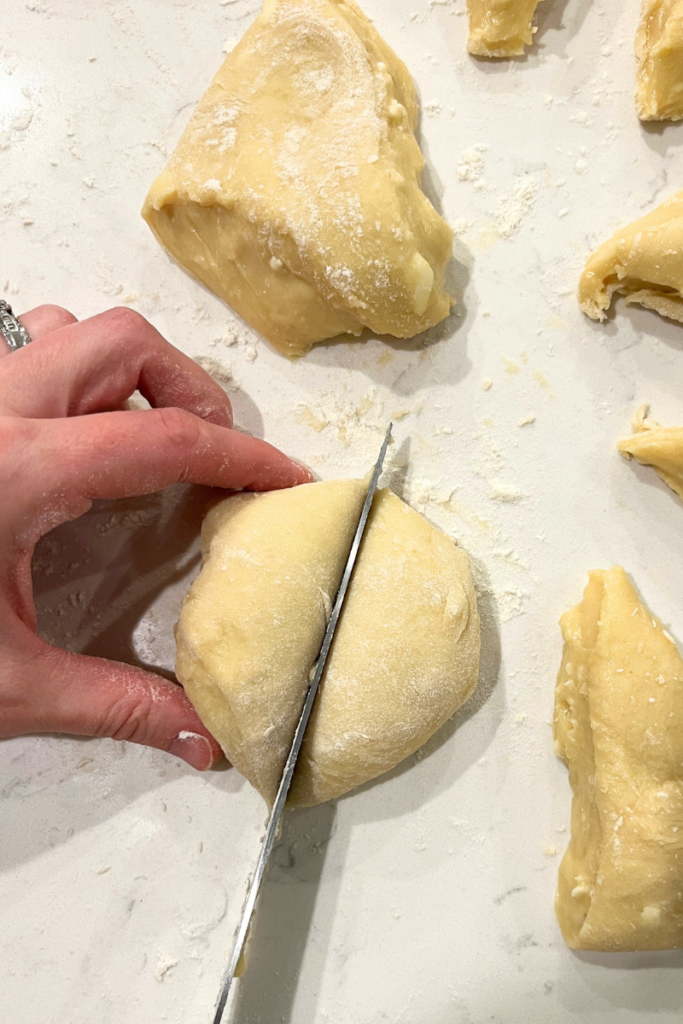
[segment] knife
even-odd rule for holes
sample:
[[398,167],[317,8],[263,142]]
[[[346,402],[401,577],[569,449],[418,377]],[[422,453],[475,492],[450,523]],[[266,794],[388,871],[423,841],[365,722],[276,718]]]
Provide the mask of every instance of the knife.
[[374,468],[363,506],[317,661],[314,675],[308,689],[289,753],[286,760],[276,797],[268,821],[260,852],[244,906],[240,923],[236,933],[232,953],[220,993],[213,1024],[221,1024],[228,997],[243,951],[260,886],[279,830],[280,822],[307,726],[341,613],[383,466],[393,427],[390,422]]

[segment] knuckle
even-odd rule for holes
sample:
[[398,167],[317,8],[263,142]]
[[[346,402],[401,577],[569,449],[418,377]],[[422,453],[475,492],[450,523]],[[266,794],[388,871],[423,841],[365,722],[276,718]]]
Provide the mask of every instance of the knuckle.
[[76,317],[68,310],[66,308],[56,304],[45,304],[38,307],[38,312],[46,314],[55,319],[63,320],[65,324],[76,322]]
[[158,418],[164,438],[175,446],[186,448],[192,448],[198,443],[202,428],[202,422],[198,417],[183,409],[176,407],[167,407],[155,410],[155,414]]
[[104,315],[108,318],[113,329],[117,334],[126,335],[138,335],[149,331],[151,326],[142,314],[126,306],[119,306],[111,309]]
[[149,710],[145,703],[132,702],[127,698],[117,700],[109,709],[98,728],[98,735],[131,742],[137,742],[142,740],[147,730],[149,714]]

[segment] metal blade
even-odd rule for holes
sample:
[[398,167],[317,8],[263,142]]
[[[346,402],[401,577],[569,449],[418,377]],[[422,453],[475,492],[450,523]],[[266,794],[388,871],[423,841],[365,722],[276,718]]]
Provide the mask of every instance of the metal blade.
[[286,762],[276,798],[271,811],[256,868],[248,893],[235,939],[233,950],[219,998],[213,1024],[221,1024],[229,993],[244,946],[259,890],[272,849],[276,839],[282,814],[307,726],[340,616],[383,466],[393,427],[390,423],[374,468],[364,503],[318,658],[314,675],[309,687]]

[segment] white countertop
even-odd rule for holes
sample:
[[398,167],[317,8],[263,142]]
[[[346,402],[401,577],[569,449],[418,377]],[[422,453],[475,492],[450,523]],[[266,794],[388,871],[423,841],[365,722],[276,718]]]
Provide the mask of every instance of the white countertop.
[[[557,867],[568,838],[570,792],[565,770],[553,755],[549,722],[562,644],[557,617],[580,598],[588,569],[621,563],[672,634],[683,640],[681,565],[682,505],[652,472],[623,462],[614,447],[641,401],[664,423],[683,424],[683,327],[622,303],[604,327],[583,318],[574,299],[578,275],[591,246],[683,185],[683,125],[643,129],[632,100],[638,1],[545,0],[536,45],[526,60],[485,64],[467,57],[464,0],[364,0],[363,7],[409,67],[421,91],[428,186],[457,232],[454,275],[459,314],[420,345],[376,341],[322,346],[290,365],[162,253],[138,214],[144,194],[220,61],[254,16],[259,0],[99,0],[13,0],[3,5],[0,47],[0,291],[19,309],[54,300],[83,317],[124,301],[142,312],[177,345],[208,362],[228,383],[239,423],[311,464],[323,478],[364,474],[374,458],[388,416],[398,414],[398,446],[410,465],[393,480],[423,512],[458,538],[473,558],[484,621],[483,673],[478,695],[419,754],[383,779],[331,805],[290,814],[262,895],[249,971],[240,985],[232,1019],[240,1024],[565,1024],[577,1021],[623,1024],[679,1021],[683,1002],[683,954],[577,955],[564,948],[552,910]],[[265,816],[263,803],[233,769],[201,775],[159,752],[107,741],[31,737],[0,742],[0,1018],[14,1024],[204,1024],[210,1017]],[[172,624],[195,561],[201,497],[176,492],[165,500],[141,499],[116,512],[106,506],[50,536],[38,555],[37,593],[44,630],[60,643],[171,668]]]

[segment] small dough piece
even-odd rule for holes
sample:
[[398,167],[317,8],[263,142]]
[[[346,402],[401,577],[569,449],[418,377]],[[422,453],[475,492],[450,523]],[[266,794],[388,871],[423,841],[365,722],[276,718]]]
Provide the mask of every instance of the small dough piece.
[[389,48],[353,0],[267,0],[260,15],[226,59],[196,109],[168,164],[152,185],[142,213],[158,240],[177,261],[228,303],[279,350],[289,357],[301,356],[317,342],[346,333],[358,336],[366,326],[376,333],[410,338],[448,317],[452,301],[444,290],[445,271],[452,251],[452,232],[419,188],[424,161],[414,134],[418,114],[415,91],[407,68]]
[[683,947],[683,661],[674,643],[639,600],[622,567],[591,572],[582,602],[560,619],[565,643],[563,660],[557,682],[555,708],[555,747],[568,767],[573,794],[570,844],[561,863],[555,909],[564,938],[571,948],[604,951],[656,950]]
[[[230,497],[209,513],[203,531],[204,567],[185,600],[177,630],[177,674],[203,721],[220,742],[228,758],[272,805],[300,710],[347,553],[368,482],[350,480],[304,485],[288,491]],[[478,677],[479,621],[467,556],[450,539],[387,490],[377,494],[290,792],[290,804],[311,805],[332,799],[390,769],[422,745],[472,693]]]
[[632,457],[642,464],[653,466],[662,479],[683,499],[683,427],[664,427],[647,417],[649,405],[645,404],[638,409],[633,424],[634,435],[618,442],[617,448],[628,458]]
[[639,116],[643,120],[679,120],[683,118],[683,0],[643,0],[639,25],[636,37],[637,78],[636,83],[636,104]]
[[579,303],[584,313],[596,320],[604,320],[614,292],[624,293],[628,304],[639,304],[679,322],[683,322],[683,189],[645,216],[617,232],[590,257],[581,276],[579,287]]
[[532,43],[534,31],[532,25],[534,14],[540,0],[468,0],[469,28],[468,51],[473,55],[487,57],[507,57],[523,55],[526,47]]

